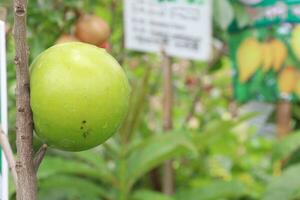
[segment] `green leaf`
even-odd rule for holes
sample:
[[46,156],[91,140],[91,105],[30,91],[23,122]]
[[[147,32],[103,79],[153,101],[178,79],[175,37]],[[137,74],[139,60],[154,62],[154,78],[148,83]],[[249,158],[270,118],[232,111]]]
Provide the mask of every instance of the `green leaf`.
[[132,197],[132,200],[174,200],[173,198],[162,194],[157,192],[146,190],[139,190],[135,192]]
[[208,124],[200,134],[198,133],[193,134],[194,139],[193,140],[193,141],[199,150],[203,150],[203,148],[204,148],[215,143],[215,141],[227,134],[234,128],[235,124],[233,121],[215,120],[213,120]]
[[263,200],[292,200],[296,198],[299,198],[300,186],[300,173],[299,175],[300,168],[300,164],[298,164],[290,167],[285,170],[284,171],[280,177],[277,177],[273,179],[270,183],[267,188],[266,194],[264,196]]
[[139,178],[152,169],[157,166],[161,164],[165,161],[170,159],[176,156],[182,155],[182,153],[189,151],[189,152],[197,155],[197,151],[190,139],[186,134],[178,133],[165,133],[167,134],[153,136],[145,140],[141,144],[138,148],[136,147],[134,152],[130,154],[128,161],[127,179],[129,182],[129,187],[133,185]]
[[273,158],[274,160],[278,160],[285,159],[299,148],[300,148],[300,132],[296,132],[290,134],[283,139],[279,141],[278,142],[278,143],[274,145],[273,154]]
[[79,161],[68,159],[57,157],[53,157],[47,156],[43,161],[39,169],[38,176],[40,179],[44,179],[50,176],[57,174],[67,174],[78,175],[87,177],[91,179],[97,180],[102,182],[106,182],[110,184],[115,184],[113,177],[113,175],[108,171],[101,171],[101,168],[96,168],[86,163]]
[[232,181],[228,182],[224,181],[216,181],[198,189],[196,189],[185,191],[181,191],[176,195],[176,199],[180,200],[184,199],[185,200],[207,200],[226,199],[236,199],[243,196],[245,193],[245,187],[241,182],[237,181]]
[[214,0],[213,2],[213,6],[214,20],[218,26],[219,26],[224,30],[226,30],[233,20],[234,18],[234,13],[233,8],[228,0]]
[[105,161],[101,155],[101,153],[100,151],[92,150],[88,150],[90,151],[86,151],[76,152],[72,153],[72,154],[75,158],[88,163],[92,165],[97,168],[102,168],[106,170],[109,170],[104,168],[106,168],[106,164]]
[[232,133],[237,126],[246,121],[258,115],[254,112],[252,113],[248,113],[242,116],[235,120],[228,120],[216,119],[209,122],[201,132],[200,134],[198,133],[194,133],[193,136],[193,141],[195,145],[200,151],[209,146],[214,144],[221,139],[221,141],[224,137],[224,135],[232,135]]
[[39,188],[38,199],[49,200],[67,200],[80,199],[97,200],[102,199],[101,196],[106,198],[111,199],[107,193],[106,189],[103,188],[99,185],[97,185],[90,181],[80,178],[72,176],[59,175],[55,175],[43,180],[39,182]]

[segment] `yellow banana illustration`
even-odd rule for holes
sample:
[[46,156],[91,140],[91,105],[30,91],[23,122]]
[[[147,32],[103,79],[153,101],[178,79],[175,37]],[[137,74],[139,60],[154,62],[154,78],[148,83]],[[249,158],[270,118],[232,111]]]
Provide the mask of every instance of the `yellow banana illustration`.
[[296,55],[299,60],[300,58],[300,25],[296,25],[293,31],[292,32],[290,43],[293,51],[295,55]]
[[280,73],[278,79],[278,83],[279,91],[282,93],[289,94],[293,92],[296,87],[297,79],[297,71],[294,67],[288,66],[289,67],[285,67]]
[[297,75],[297,79],[296,84],[294,91],[297,96],[300,97],[300,74],[298,71]]
[[273,68],[275,71],[279,71],[285,61],[287,57],[287,49],[283,42],[279,40],[275,39],[274,38],[271,42],[272,46],[273,56]]
[[270,43],[266,42],[262,44],[262,50],[263,54],[262,63],[262,68],[264,72],[265,72],[269,71],[272,67],[273,60],[272,45]]
[[247,81],[255,72],[260,66],[262,62],[262,51],[261,44],[254,38],[246,38],[241,44],[237,51],[237,55],[236,55],[239,73],[239,81],[243,83]]

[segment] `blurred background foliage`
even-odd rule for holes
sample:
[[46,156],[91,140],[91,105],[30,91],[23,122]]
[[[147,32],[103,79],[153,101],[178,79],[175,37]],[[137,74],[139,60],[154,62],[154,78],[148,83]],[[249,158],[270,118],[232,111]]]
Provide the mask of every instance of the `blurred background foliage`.
[[[94,13],[107,21],[113,31],[110,39],[111,53],[122,65],[127,73],[133,88],[130,111],[126,120],[116,135],[102,146],[88,151],[71,153],[49,149],[38,174],[39,182],[39,200],[73,200],[78,199],[99,200],[183,200],[256,200],[260,199],[275,200],[296,199],[300,198],[300,165],[299,161],[300,133],[295,132],[283,140],[278,141],[273,133],[258,133],[258,129],[249,122],[257,113],[240,114],[241,105],[237,105],[232,98],[231,69],[227,44],[229,36],[226,30],[234,19],[241,27],[249,25],[252,21],[243,13],[243,7],[237,1],[221,0],[214,0],[214,36],[213,59],[208,62],[200,62],[177,59],[173,59],[174,111],[173,115],[174,129],[166,134],[162,127],[162,76],[159,55],[141,53],[125,50],[123,44],[123,9],[121,0],[87,0],[83,1],[69,0],[29,0],[28,5],[28,41],[30,49],[30,61],[45,49],[55,44],[56,40],[64,33],[73,34],[75,23],[80,13]],[[13,22],[11,0],[2,0],[2,4],[9,9],[8,24],[10,28],[7,37],[9,96],[9,133],[11,142],[14,146],[15,132],[15,94],[14,44],[11,30]],[[172,196],[165,196],[155,188],[150,172],[169,159],[173,159],[173,164],[176,174],[175,183],[177,192]],[[300,109],[298,105],[294,105],[293,123],[295,128],[299,127]],[[15,189],[11,186],[11,200],[15,195]],[[41,144],[35,139],[35,150]],[[271,116],[267,123],[275,124]]]

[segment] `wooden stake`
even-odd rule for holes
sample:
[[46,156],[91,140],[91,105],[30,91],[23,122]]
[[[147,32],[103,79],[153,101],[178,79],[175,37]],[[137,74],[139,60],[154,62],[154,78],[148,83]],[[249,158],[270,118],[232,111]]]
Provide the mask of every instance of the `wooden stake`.
[[[162,53],[162,57],[163,79],[163,127],[164,131],[168,131],[171,130],[173,125],[172,118],[173,96],[172,75],[171,58],[166,55],[164,51]],[[174,192],[174,170],[172,166],[172,161],[170,160],[171,161],[166,161],[163,167],[162,186],[163,193],[168,195],[172,195]]]
[[280,101],[277,106],[277,134],[279,138],[281,138],[287,135],[291,130],[291,121],[292,105],[289,101],[285,100],[281,101]]

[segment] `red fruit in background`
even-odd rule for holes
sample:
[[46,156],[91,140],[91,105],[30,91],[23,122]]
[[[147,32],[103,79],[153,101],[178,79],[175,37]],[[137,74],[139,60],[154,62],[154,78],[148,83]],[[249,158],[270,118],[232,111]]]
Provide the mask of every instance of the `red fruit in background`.
[[186,86],[190,87],[195,86],[199,83],[198,82],[197,78],[191,75],[187,75],[185,78],[185,82]]
[[71,35],[67,34],[63,34],[57,39],[56,44],[59,44],[69,42],[78,42],[78,39]]
[[105,49],[109,52],[111,52],[112,49],[110,43],[107,41],[103,43],[97,46],[104,49]]
[[93,15],[88,15],[86,14],[81,16],[78,20],[76,24],[75,34],[78,39],[83,42],[88,43],[95,45],[101,44],[108,40],[108,39],[110,35],[110,29],[108,25],[104,20],[97,16]]
[[110,47],[109,41],[108,43],[107,41],[99,45],[100,48],[109,49]]

